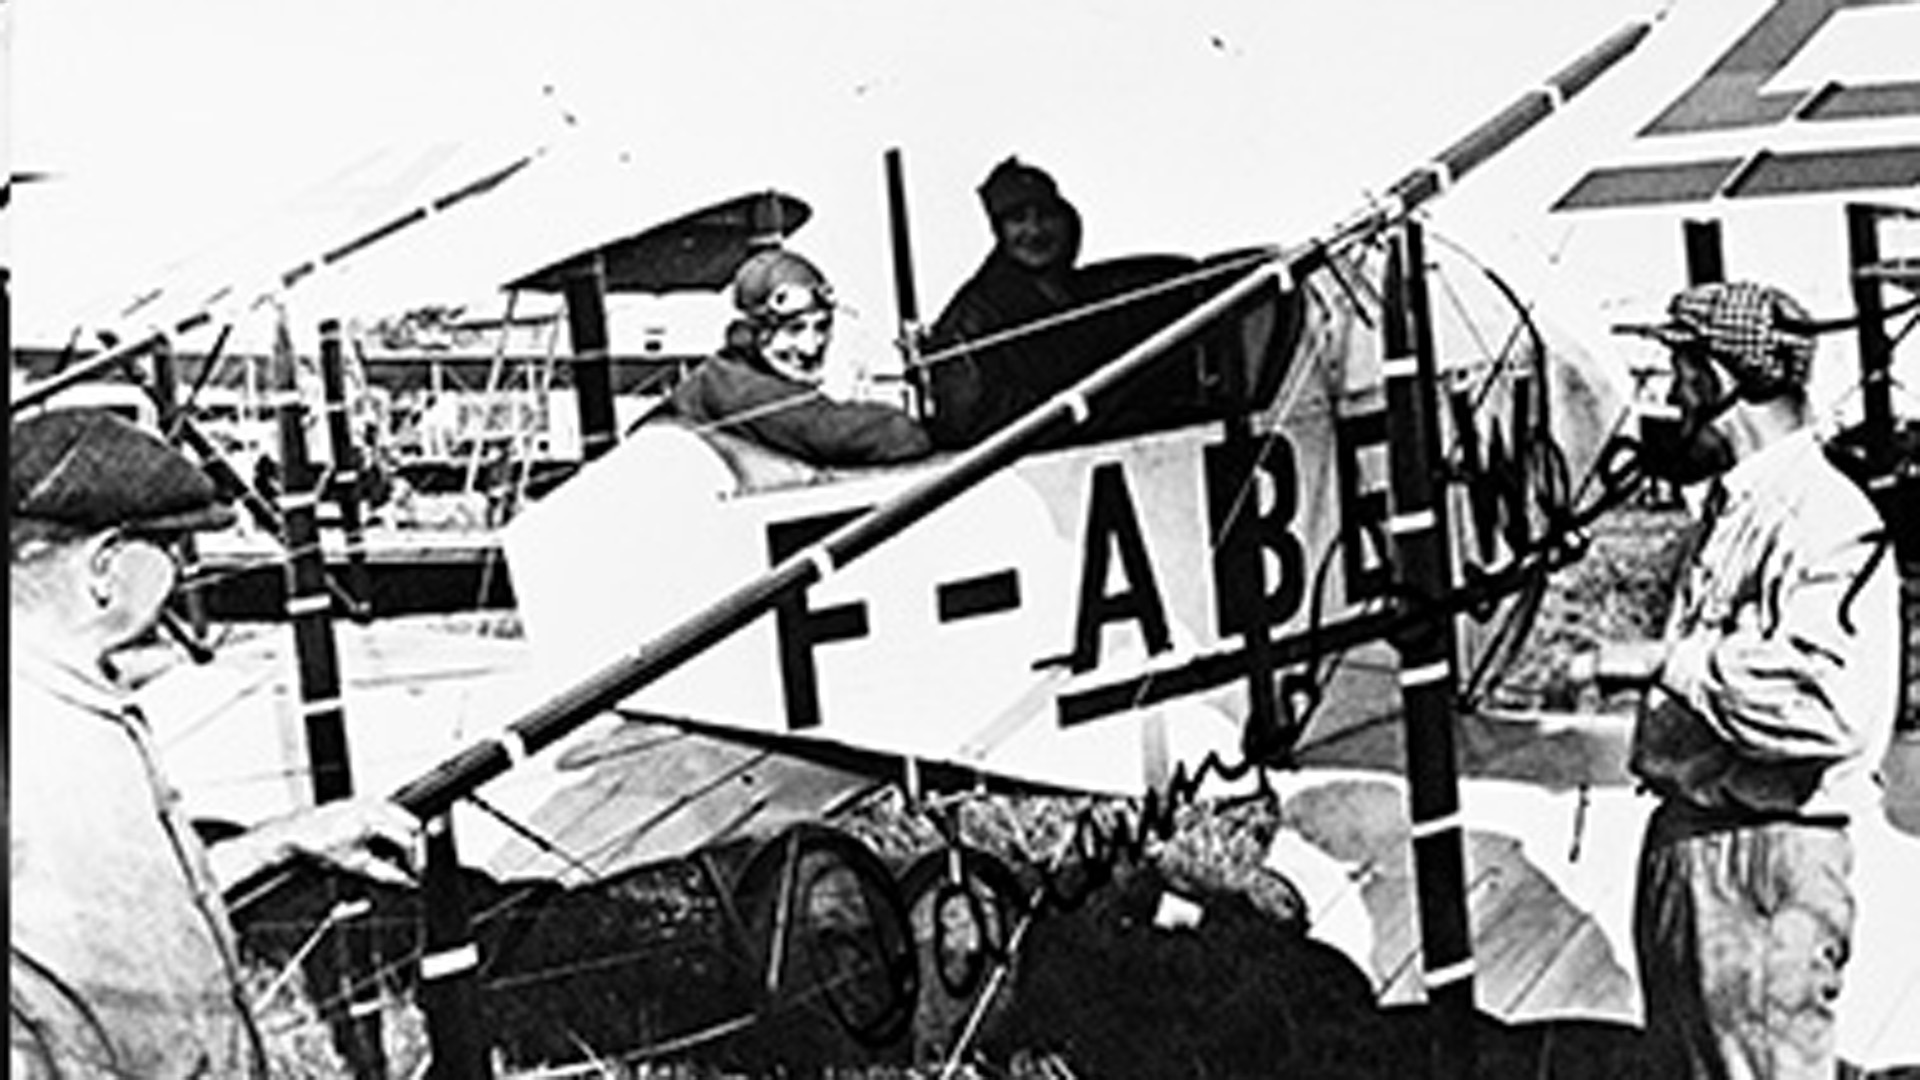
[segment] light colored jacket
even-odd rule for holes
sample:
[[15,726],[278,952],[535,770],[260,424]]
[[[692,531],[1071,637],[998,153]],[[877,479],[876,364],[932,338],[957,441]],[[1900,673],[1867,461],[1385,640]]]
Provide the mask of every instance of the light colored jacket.
[[62,1077],[223,1078],[265,1075],[259,1038],[242,1000],[231,927],[199,841],[179,811],[177,795],[159,775],[143,723],[116,689],[95,675],[68,667],[15,639],[10,650],[10,738],[9,757],[11,1050],[13,1067],[35,1077],[50,1056]]
[[1740,462],[1725,478],[1726,502],[1685,571],[1664,636],[1665,658],[1636,726],[1631,767],[1657,793],[1698,807],[1738,814],[1830,819],[1867,812],[1879,802],[1872,774],[1891,738],[1899,690],[1898,582],[1890,542],[1878,513],[1857,486],[1827,460],[1811,429],[1802,429]]

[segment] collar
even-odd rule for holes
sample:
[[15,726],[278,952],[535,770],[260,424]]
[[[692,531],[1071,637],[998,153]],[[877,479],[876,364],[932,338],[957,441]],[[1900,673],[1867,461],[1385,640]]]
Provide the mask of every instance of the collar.
[[123,715],[132,702],[130,695],[113,681],[96,665],[77,665],[69,658],[44,649],[31,640],[23,640],[16,634],[10,644],[10,673],[56,696],[88,710],[108,715]]
[[1764,488],[1778,484],[1782,478],[1797,474],[1808,455],[1819,453],[1818,439],[1810,425],[1791,432],[1738,462],[1722,476],[1722,482],[1730,498],[1741,498]]

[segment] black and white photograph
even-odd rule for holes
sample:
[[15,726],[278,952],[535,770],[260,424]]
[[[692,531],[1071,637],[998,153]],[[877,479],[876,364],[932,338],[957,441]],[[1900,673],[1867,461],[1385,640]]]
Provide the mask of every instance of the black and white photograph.
[[1920,0],[1321,0],[0,0],[0,277],[10,372],[7,828],[11,1077],[317,1080],[1213,1080],[1920,1080]]

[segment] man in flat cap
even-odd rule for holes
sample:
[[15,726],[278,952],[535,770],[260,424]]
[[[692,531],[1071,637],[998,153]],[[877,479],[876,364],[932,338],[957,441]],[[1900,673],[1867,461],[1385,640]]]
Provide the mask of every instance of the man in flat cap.
[[1814,343],[1806,311],[1780,290],[1748,281],[1693,286],[1672,298],[1666,323],[1645,330],[1667,345],[1673,370],[1669,402],[1680,413],[1678,445],[1648,466],[1680,481],[1711,480],[1699,533],[1678,585],[1633,736],[1630,767],[1659,803],[1650,818],[1640,857],[1634,921],[1654,1076],[1667,1077],[1833,1077],[1836,1066],[1834,1005],[1850,949],[1854,921],[1849,824],[1880,810],[1873,774],[1891,740],[1900,673],[1897,582],[1883,522],[1863,492],[1828,461],[1811,425],[1806,390]]
[[[999,163],[977,190],[993,233],[994,246],[982,264],[948,303],[927,337],[926,352],[931,361],[923,373],[933,406],[926,423],[937,447],[959,447],[973,444],[1071,384],[1076,376],[1071,329],[1038,329],[1034,325],[1075,305],[1074,271],[1081,243],[1081,217],[1045,171],[1011,157]],[[992,338],[983,347],[968,346]]]
[[16,1077],[245,1077],[265,1074],[263,1047],[243,997],[233,935],[220,890],[297,851],[351,865],[346,849],[375,837],[405,839],[414,823],[392,804],[340,803],[266,826],[209,852],[196,837],[159,769],[144,721],[111,673],[110,654],[150,633],[177,581],[173,541],[189,531],[219,528],[233,520],[206,475],[157,436],[103,409],[45,411],[14,423],[10,433],[10,746],[8,773],[10,861],[10,1074]]

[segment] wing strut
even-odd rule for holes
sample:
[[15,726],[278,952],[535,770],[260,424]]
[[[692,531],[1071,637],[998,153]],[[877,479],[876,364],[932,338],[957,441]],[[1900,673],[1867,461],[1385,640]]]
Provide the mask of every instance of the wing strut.
[[[41,404],[64,389],[99,376],[169,344],[171,337],[182,336],[218,322],[230,320],[229,313],[244,303],[248,308],[320,271],[333,268],[362,251],[465,200],[489,192],[546,154],[544,145],[505,166],[417,206],[397,218],[263,280],[242,281],[223,286],[183,316],[169,322],[156,320],[150,331],[75,364],[20,391],[9,404],[11,416]],[[158,289],[133,305],[136,310],[161,294]]]
[[[1415,619],[1392,638],[1398,655],[1412,844],[1417,894],[1424,987],[1428,1000],[1429,1077],[1462,1078],[1474,1073],[1475,966],[1467,906],[1463,835],[1453,734],[1454,620],[1439,616]],[[1439,426],[1438,380],[1425,268],[1424,233],[1418,222],[1409,221],[1393,232],[1387,278],[1383,361],[1391,422],[1390,484],[1393,502],[1388,528],[1406,604],[1416,609],[1437,609],[1452,586],[1450,535],[1444,484],[1436,479],[1444,459]]]

